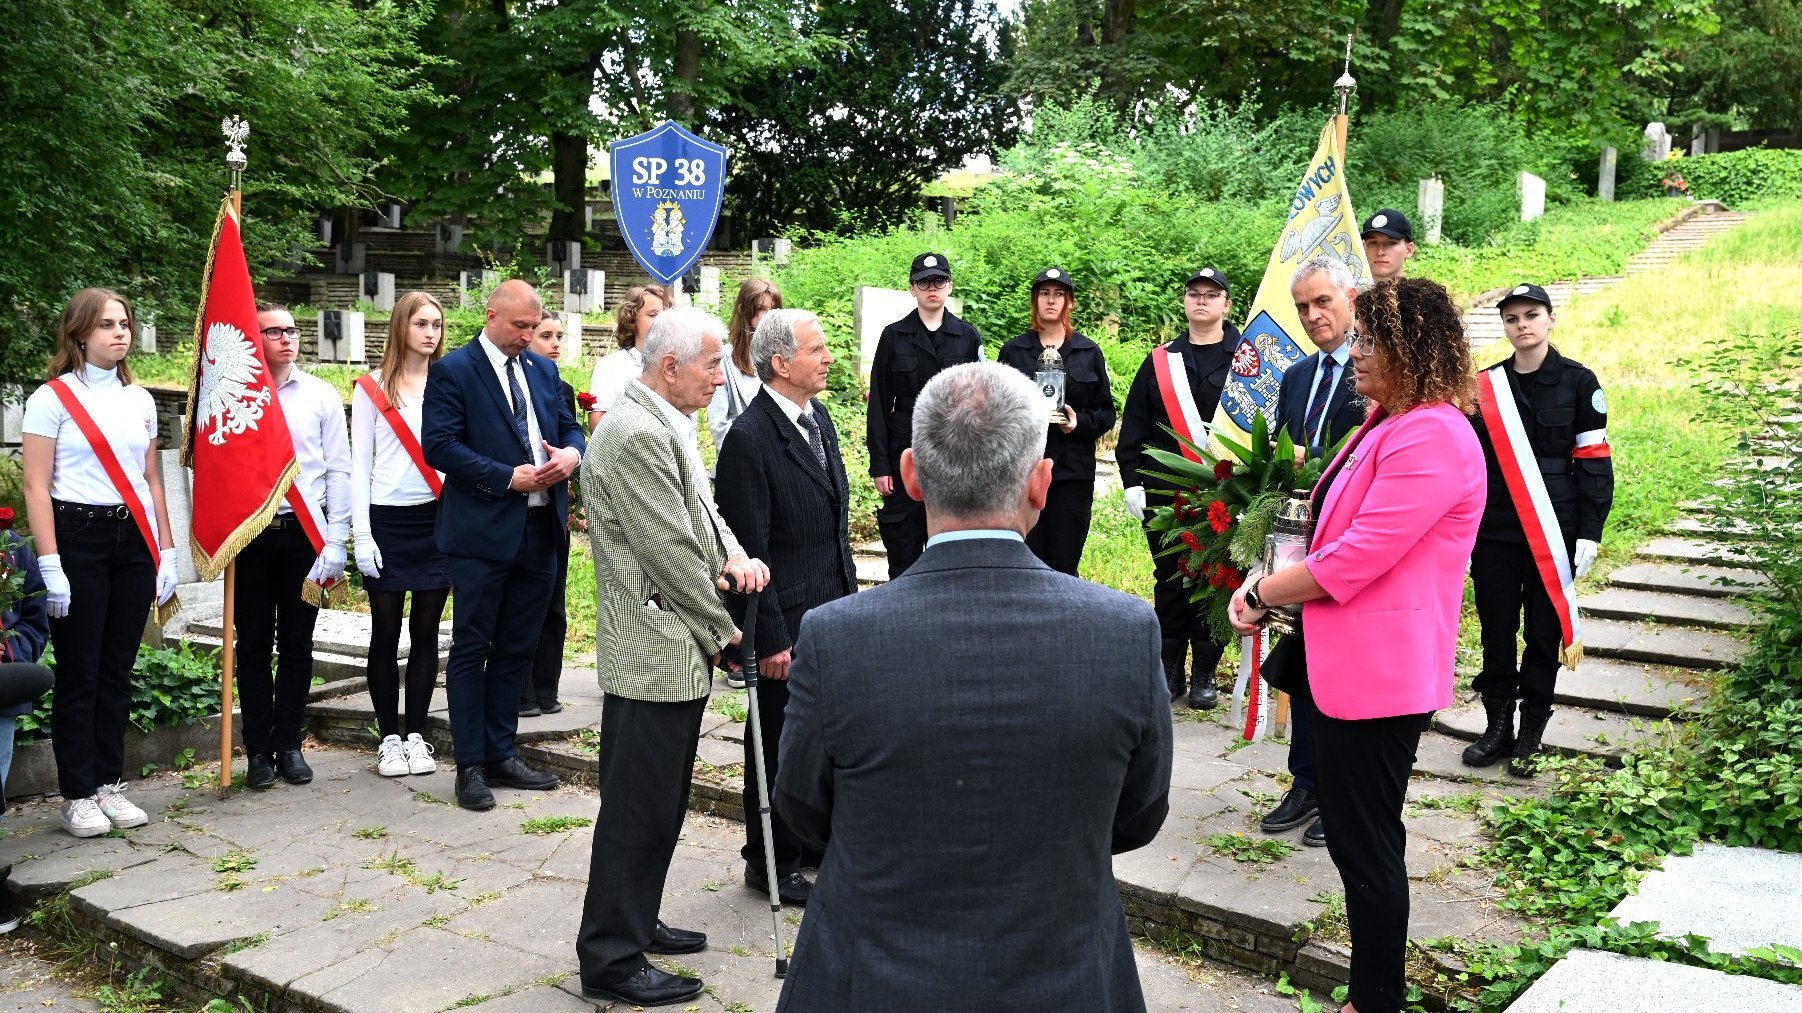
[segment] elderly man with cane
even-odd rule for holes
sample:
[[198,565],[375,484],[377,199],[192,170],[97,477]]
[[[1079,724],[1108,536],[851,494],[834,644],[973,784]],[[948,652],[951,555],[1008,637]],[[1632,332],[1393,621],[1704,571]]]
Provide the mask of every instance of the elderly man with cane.
[[718,595],[721,590],[758,591],[770,578],[766,565],[745,555],[736,536],[712,506],[696,440],[695,416],[724,381],[721,365],[725,325],[699,309],[677,308],[661,314],[643,344],[643,371],[608,412],[587,443],[581,486],[597,568],[599,672],[604,693],[599,760],[601,805],[595,827],[588,885],[576,947],[584,996],[654,1007],[681,1002],[702,992],[701,980],[652,967],[645,954],[683,954],[705,949],[705,935],[666,926],[658,917],[663,887],[682,826],[703,713],[711,686],[711,669],[742,637]]

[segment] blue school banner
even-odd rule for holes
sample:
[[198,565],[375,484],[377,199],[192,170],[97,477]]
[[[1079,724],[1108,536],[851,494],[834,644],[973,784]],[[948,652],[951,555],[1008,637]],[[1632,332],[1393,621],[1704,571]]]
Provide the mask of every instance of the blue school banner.
[[708,245],[721,210],[727,153],[723,147],[707,142],[674,122],[667,121],[649,131],[610,145],[612,196],[618,225],[634,259],[657,281],[668,286],[693,268]]

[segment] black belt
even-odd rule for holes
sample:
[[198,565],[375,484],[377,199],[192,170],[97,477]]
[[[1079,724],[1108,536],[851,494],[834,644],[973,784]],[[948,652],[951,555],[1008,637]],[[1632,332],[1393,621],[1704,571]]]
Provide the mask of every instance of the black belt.
[[53,508],[56,512],[76,517],[91,519],[107,519],[123,521],[131,519],[130,509],[123,504],[107,505],[95,505],[69,501],[53,500]]
[[293,513],[283,514],[277,514],[272,516],[267,526],[269,530],[281,530],[300,527],[299,519]]

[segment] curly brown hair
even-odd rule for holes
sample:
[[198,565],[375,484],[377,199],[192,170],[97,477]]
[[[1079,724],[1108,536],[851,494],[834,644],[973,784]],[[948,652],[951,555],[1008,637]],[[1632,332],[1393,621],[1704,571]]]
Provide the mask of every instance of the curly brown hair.
[[666,290],[660,284],[635,285],[629,290],[616,311],[615,341],[619,349],[631,349],[637,342],[637,318],[648,297],[656,297],[665,309],[670,308],[670,300]]
[[1358,344],[1376,358],[1378,366],[1388,373],[1391,386],[1382,405],[1390,414],[1398,414],[1427,404],[1450,403],[1468,415],[1475,410],[1475,388],[1470,345],[1459,310],[1444,287],[1427,279],[1405,278],[1379,282],[1356,297],[1355,310]]

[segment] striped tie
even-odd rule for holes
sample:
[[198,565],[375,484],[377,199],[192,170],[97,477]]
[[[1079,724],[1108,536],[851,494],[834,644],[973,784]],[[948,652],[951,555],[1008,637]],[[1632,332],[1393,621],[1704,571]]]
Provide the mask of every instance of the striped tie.
[[1307,442],[1310,447],[1318,446],[1320,442],[1320,427],[1325,414],[1325,410],[1334,393],[1335,369],[1337,361],[1327,356],[1321,366],[1322,374],[1314,400],[1305,419],[1304,426]]

